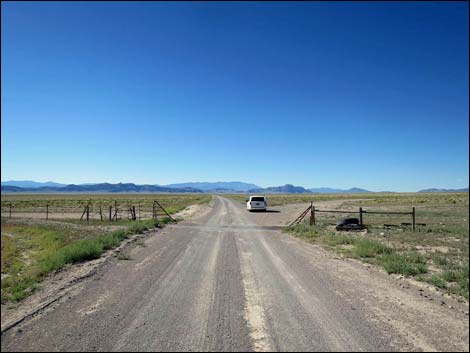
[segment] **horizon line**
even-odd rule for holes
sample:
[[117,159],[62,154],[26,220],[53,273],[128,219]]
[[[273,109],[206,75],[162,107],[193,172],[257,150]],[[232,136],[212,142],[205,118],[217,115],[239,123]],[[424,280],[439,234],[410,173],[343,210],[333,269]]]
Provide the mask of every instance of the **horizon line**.
[[[17,180],[11,179],[5,181],[1,180],[1,184],[13,182],[23,182],[46,183],[52,183],[61,184],[65,186],[74,185],[83,186],[81,185],[100,184],[109,184],[113,185],[120,184],[132,184],[138,186],[146,185],[166,187],[170,185],[180,184],[203,183],[237,183],[252,184],[258,186],[263,189],[270,187],[278,187],[287,185],[291,185],[295,187],[301,187],[307,190],[314,189],[329,189],[345,191],[353,189],[362,189],[366,191],[377,193],[393,192],[396,193],[412,193],[424,190],[430,190],[434,189],[441,190],[455,190],[468,189],[470,186],[462,187],[443,188],[441,187],[424,187],[414,191],[392,190],[372,190],[368,188],[355,186],[351,187],[334,187],[326,186],[308,187],[287,183],[279,185],[269,186],[262,186],[252,182],[234,181],[197,181],[181,182],[165,184],[149,183],[122,182],[95,182],[73,183],[56,182],[51,180],[46,181],[28,180],[30,179]],[[61,185],[56,187],[62,187]]]

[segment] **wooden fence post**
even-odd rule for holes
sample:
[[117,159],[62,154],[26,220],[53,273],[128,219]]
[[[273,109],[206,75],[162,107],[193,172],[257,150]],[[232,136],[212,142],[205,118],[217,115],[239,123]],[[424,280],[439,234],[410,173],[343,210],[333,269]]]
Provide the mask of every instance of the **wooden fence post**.
[[12,216],[12,204],[10,201],[9,208],[9,217],[11,220]]
[[110,204],[109,209],[109,221],[112,221],[112,207]]
[[118,208],[115,208],[114,214],[112,218],[112,220],[116,219],[117,221],[118,217],[117,219],[118,213]]
[[310,211],[310,225],[311,227],[314,223],[312,222],[314,222],[313,209],[313,202],[311,202]]
[[363,211],[361,206],[359,209],[359,214],[360,218],[359,219],[361,227],[363,224]]
[[49,206],[48,202],[46,205],[46,220],[48,220],[48,215],[49,211],[48,210]]
[[308,212],[311,208],[310,206],[305,210],[293,221],[288,225],[291,226],[297,225],[304,219]]
[[315,212],[315,206],[312,205],[312,209],[311,213],[312,211],[313,225],[316,225]]
[[156,203],[159,207],[168,217],[171,221],[176,222],[176,220],[171,217],[171,216],[163,207],[158,201],[155,201]]
[[412,207],[412,230],[415,231],[415,224],[416,226],[415,219],[415,207]]
[[155,219],[156,219],[156,210],[155,201],[153,202],[152,211],[152,218]]
[[89,220],[89,205],[87,205],[86,210],[86,216],[88,222]]
[[100,203],[99,209],[100,215],[100,220],[103,221],[102,207]]
[[140,205],[140,204],[139,202],[138,207],[138,218],[140,222],[141,218]]

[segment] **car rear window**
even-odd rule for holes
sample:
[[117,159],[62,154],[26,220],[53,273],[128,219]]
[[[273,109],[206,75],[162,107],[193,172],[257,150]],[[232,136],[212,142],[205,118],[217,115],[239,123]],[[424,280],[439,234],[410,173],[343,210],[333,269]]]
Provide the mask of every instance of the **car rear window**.
[[252,196],[251,201],[260,201],[264,202],[265,201],[264,197],[253,197]]

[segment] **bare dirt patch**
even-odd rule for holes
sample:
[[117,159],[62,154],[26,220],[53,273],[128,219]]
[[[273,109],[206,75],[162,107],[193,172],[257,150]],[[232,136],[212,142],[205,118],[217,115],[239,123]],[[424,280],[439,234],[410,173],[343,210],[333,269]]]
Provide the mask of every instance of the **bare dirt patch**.
[[213,200],[207,204],[197,204],[191,205],[173,215],[173,218],[177,219],[180,218],[184,220],[192,220],[203,216],[210,212],[213,206]]

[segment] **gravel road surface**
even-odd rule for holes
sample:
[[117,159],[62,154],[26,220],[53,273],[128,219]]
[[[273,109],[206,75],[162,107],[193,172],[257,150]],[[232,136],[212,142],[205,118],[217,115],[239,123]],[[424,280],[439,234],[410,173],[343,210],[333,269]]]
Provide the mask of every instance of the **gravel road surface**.
[[83,282],[66,298],[51,308],[4,333],[1,340],[2,351],[369,351],[468,350],[468,316],[458,310],[460,303],[441,305],[440,299],[428,300],[419,295],[419,289],[358,262],[340,259],[317,246],[305,243],[278,230],[282,213],[248,213],[240,203],[216,195],[212,210],[197,218],[166,227],[148,237],[144,245],[133,248],[128,261],[114,259],[101,268],[92,278]]

